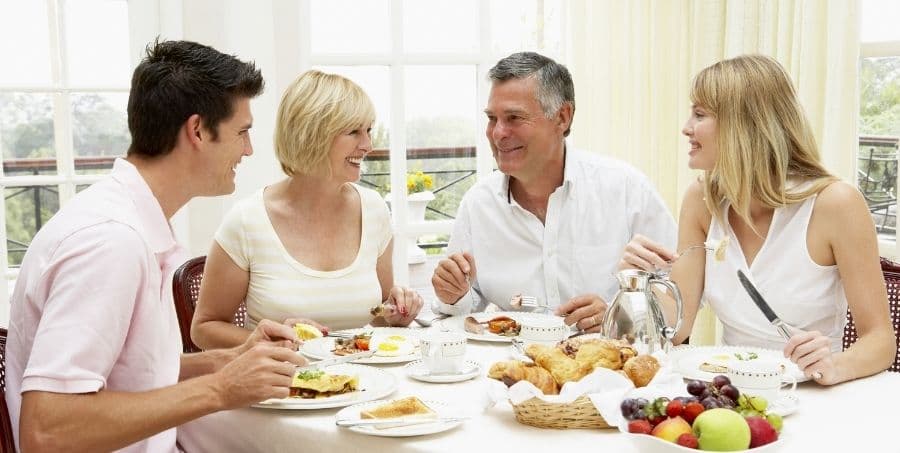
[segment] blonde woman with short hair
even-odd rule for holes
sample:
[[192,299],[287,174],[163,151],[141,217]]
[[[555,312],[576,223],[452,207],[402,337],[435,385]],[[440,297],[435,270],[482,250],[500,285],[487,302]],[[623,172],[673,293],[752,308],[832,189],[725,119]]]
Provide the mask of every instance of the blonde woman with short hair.
[[[376,114],[371,100],[359,86],[342,76],[309,70],[296,79],[285,91],[277,115],[275,134],[276,155],[287,178],[238,203],[224,219],[209,253],[191,331],[194,342],[203,349],[218,348],[240,344],[250,331],[234,326],[230,320],[241,302],[246,302],[248,330],[265,318],[288,324],[306,321],[324,330],[361,327],[367,324],[407,326],[419,312],[423,301],[415,291],[392,284],[392,235],[388,208],[377,192],[355,184],[360,178],[362,161],[372,150],[370,130]],[[370,311],[384,302],[386,309],[383,316],[374,319]]]
[[[880,372],[892,364],[896,346],[888,309],[887,295],[880,267],[875,227],[860,191],[829,173],[822,165],[816,143],[787,73],[777,61],[767,56],[746,55],[716,63],[700,72],[693,81],[691,115],[682,131],[690,143],[688,167],[704,171],[702,177],[687,189],[680,214],[678,251],[699,243],[729,241],[723,257],[690,251],[672,265],[671,278],[679,285],[685,304],[685,321],[675,338],[676,345],[687,339],[703,296],[723,323],[723,343],[780,349],[809,377],[826,386]],[[677,254],[648,238],[636,237],[625,249],[620,267],[653,270],[665,267]],[[736,274],[739,269],[747,274],[783,321],[796,328],[789,340],[782,339],[744,291]],[[860,333],[856,344],[842,352],[842,337],[848,306]]]

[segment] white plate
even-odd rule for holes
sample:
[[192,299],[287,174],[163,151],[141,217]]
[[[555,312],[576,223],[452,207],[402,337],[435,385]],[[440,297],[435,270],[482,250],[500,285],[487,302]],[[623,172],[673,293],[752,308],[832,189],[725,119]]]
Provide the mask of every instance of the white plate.
[[397,390],[397,380],[394,375],[383,370],[369,366],[349,364],[339,364],[324,368],[330,374],[359,375],[359,383],[357,391],[324,398],[310,399],[296,398],[270,399],[253,405],[253,407],[273,409],[298,410],[342,407],[382,398]]
[[793,375],[799,383],[809,380],[795,364],[784,357],[781,351],[754,347],[732,346],[704,346],[700,347],[688,346],[679,346],[671,350],[668,356],[674,370],[686,378],[710,381],[718,374],[704,371],[699,368],[702,363],[710,361],[716,355],[726,355],[738,361],[734,353],[745,355],[749,353],[756,353],[758,357],[781,361],[785,367],[785,375]]
[[[620,432],[629,438],[637,451],[644,453],[695,453],[701,450],[688,448],[652,435],[627,433],[627,424],[620,428]],[[750,449],[740,450],[740,452],[755,453],[774,453],[781,450],[781,448],[784,443],[781,435],[783,432],[779,435],[779,439],[769,444]]]
[[418,360],[408,364],[403,367],[409,377],[420,381],[434,383],[451,383],[465,381],[473,378],[479,375],[481,371],[481,367],[477,362],[471,361],[464,361],[465,368],[460,373],[448,374],[431,374],[426,367],[423,361]]
[[[378,428],[371,426],[358,426],[348,427],[349,430],[368,435],[388,437],[405,437],[425,435],[446,431],[462,424],[462,420],[456,421],[436,421],[432,423],[427,423],[391,428]],[[379,405],[388,403],[394,400],[382,400],[359,404],[342,409],[336,415],[336,420],[360,420],[360,411]],[[428,400],[422,400],[425,404],[437,413],[439,417],[452,417],[459,416],[461,412],[444,402]]]
[[476,334],[465,331],[464,322],[466,316],[472,316],[480,322],[485,322],[496,317],[505,316],[512,318],[521,324],[522,319],[529,317],[552,318],[558,321],[560,318],[554,315],[528,312],[508,312],[501,311],[488,313],[485,312],[473,313],[469,315],[448,317],[440,321],[440,329],[463,333],[468,339],[480,341],[493,342],[503,342],[510,343],[513,337],[500,335],[491,333],[485,328],[485,333],[481,334]]
[[[384,364],[409,362],[420,358],[419,347],[419,341],[422,329],[383,327],[352,329],[340,331],[354,335],[368,332],[372,333],[373,338],[394,335],[401,335],[409,339],[415,346],[413,353],[400,356],[383,356],[375,355],[368,358],[356,360],[352,363],[361,364]],[[305,341],[300,348],[300,352],[309,358],[322,360],[339,357],[333,353],[335,337],[323,337]]]

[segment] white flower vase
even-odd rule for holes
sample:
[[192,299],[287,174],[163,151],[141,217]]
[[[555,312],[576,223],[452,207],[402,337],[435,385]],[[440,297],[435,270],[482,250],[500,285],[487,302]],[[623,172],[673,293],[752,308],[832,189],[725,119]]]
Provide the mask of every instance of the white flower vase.
[[[430,191],[424,191],[407,195],[408,217],[410,222],[423,222],[428,203],[435,198],[434,193]],[[424,263],[426,259],[426,254],[424,250],[417,245],[415,237],[407,241],[407,260],[409,264],[413,264]],[[391,204],[391,194],[389,193],[384,197],[387,203]]]

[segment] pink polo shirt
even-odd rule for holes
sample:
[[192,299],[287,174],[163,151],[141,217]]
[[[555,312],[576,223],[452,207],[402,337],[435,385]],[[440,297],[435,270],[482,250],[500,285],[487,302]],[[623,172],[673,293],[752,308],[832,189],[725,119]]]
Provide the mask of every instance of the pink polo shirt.
[[[187,257],[176,243],[170,226],[157,200],[134,166],[123,159],[116,159],[110,175],[77,195],[48,222],[34,238],[24,258],[11,301],[9,334],[6,355],[6,395],[17,445],[22,391],[45,391],[63,393],[89,393],[104,390],[137,392],[177,384],[182,346],[171,293],[171,274]],[[121,450],[129,452],[175,452],[176,429],[171,429]]]

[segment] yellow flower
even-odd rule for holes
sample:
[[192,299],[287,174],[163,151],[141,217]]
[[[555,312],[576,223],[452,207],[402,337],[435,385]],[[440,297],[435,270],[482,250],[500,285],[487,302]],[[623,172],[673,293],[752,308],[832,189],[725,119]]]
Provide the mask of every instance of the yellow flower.
[[406,177],[407,183],[407,189],[409,194],[421,192],[431,189],[434,185],[432,176],[426,174],[422,171],[417,171],[413,173],[408,173]]

